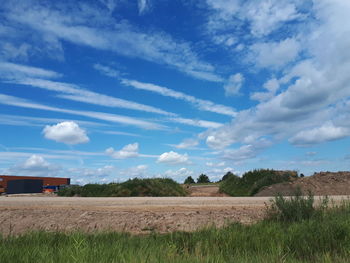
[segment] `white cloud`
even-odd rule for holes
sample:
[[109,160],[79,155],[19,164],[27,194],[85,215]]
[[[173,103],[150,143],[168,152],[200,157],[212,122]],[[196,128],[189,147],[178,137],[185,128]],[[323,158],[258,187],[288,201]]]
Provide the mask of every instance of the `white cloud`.
[[184,167],[177,170],[168,170],[164,172],[164,174],[167,178],[168,177],[179,179],[183,179],[194,174],[194,172]]
[[125,146],[120,150],[119,151],[115,151],[114,148],[110,147],[111,148],[106,149],[106,153],[112,157],[116,159],[123,159],[130,158],[134,158],[139,156],[139,144],[137,143],[132,143],[134,144],[129,144]]
[[149,177],[147,172],[148,168],[148,166],[146,165],[138,165],[134,167],[132,167],[125,169],[119,171],[119,175],[122,176],[127,179],[131,178],[140,177]]
[[189,139],[184,139],[182,142],[177,145],[175,145],[173,146],[179,149],[187,149],[192,148],[198,145],[199,143],[198,139],[188,138]]
[[27,108],[64,113],[82,116],[106,121],[110,122],[117,123],[134,126],[146,129],[164,129],[165,127],[159,124],[134,118],[121,115],[112,114],[100,112],[83,111],[73,110],[66,109],[48,106],[40,104],[16,97],[2,94],[0,94],[0,104],[10,105],[13,106]]
[[307,130],[303,130],[297,133],[297,134],[288,140],[292,143],[296,145],[305,146],[319,143],[329,141],[340,139],[346,137],[350,135],[350,129],[348,128],[341,127],[337,127],[332,123],[327,123],[323,125],[322,126]]
[[60,166],[52,164],[46,161],[42,156],[38,155],[31,155],[30,157],[23,162],[17,164],[13,166],[6,170],[6,173],[17,175],[48,176],[56,176],[60,172],[61,168]]
[[[235,143],[240,143],[244,145],[254,145],[254,140],[258,141],[262,138],[268,138],[273,142],[278,142],[290,138],[291,143],[312,144],[347,137],[350,126],[349,118],[348,99],[350,92],[350,57],[346,46],[350,46],[350,24],[346,23],[350,8],[350,4],[345,1],[316,1],[311,12],[317,20],[309,19],[303,28],[299,28],[298,39],[303,39],[303,53],[308,54],[307,58],[293,63],[278,73],[282,76],[277,81],[279,85],[266,84],[263,88],[269,93],[268,98],[254,97],[262,101],[255,107],[239,112],[232,122],[217,129],[202,133],[200,137],[207,140],[207,144],[213,148],[220,149],[227,147]],[[236,159],[241,155],[253,158],[256,151],[251,147],[243,145],[239,152],[233,152]],[[253,138],[253,142],[245,143],[249,136]],[[332,121],[333,125],[324,125]]]
[[13,44],[13,43],[2,41],[2,43],[0,43],[0,58],[4,59],[5,60],[22,60],[26,61],[28,58],[32,47],[28,44],[26,43],[22,43],[18,45]]
[[58,73],[53,71],[40,68],[36,67],[29,66],[7,62],[0,62],[0,77],[8,79],[14,79],[28,77],[34,77],[53,78],[57,78],[62,76]]
[[222,126],[223,124],[215,122],[203,120],[199,120],[183,118],[178,117],[176,118],[168,118],[169,120],[174,122],[188,125],[197,127],[208,128],[218,128]]
[[[47,124],[48,123],[54,123],[68,121],[67,119],[59,118],[51,118],[33,117],[14,115],[12,115],[0,114],[0,124],[18,126],[37,126],[42,127],[42,126]],[[79,125],[89,126],[94,127],[99,127],[108,126],[108,125],[96,122],[84,121],[78,120],[74,120],[70,119],[70,121],[73,121]]]
[[159,156],[157,161],[158,163],[162,163],[174,165],[183,164],[187,164],[189,163],[189,159],[187,154],[183,154],[183,155],[176,152],[170,151],[171,152],[166,152],[162,154]]
[[114,77],[116,78],[120,76],[122,74],[117,70],[113,69],[107,66],[103,65],[96,63],[98,64],[94,64],[93,67],[102,74],[110,77]]
[[[109,10],[98,8],[94,3],[84,4],[84,12],[81,12],[81,6],[69,4],[67,5],[60,5],[61,8],[50,8],[50,5],[41,5],[32,1],[17,3],[19,2],[11,1],[3,5],[5,18],[13,24],[26,29],[32,29],[31,33],[40,39],[48,35],[54,38],[58,41],[67,41],[79,45],[91,47],[97,49],[110,51],[128,57],[141,59],[163,65],[169,66],[192,77],[210,81],[221,81],[221,77],[215,73],[215,68],[210,64],[201,60],[197,54],[193,50],[191,43],[174,39],[169,35],[163,32],[142,32],[137,28],[129,24],[126,20],[118,21],[114,19]],[[149,1],[143,0],[140,6],[140,11],[145,12]]]
[[217,163],[212,162],[208,162],[207,161],[206,166],[211,167],[222,167],[226,165],[225,162],[218,162],[220,163],[216,162]]
[[139,14],[141,15],[147,12],[150,8],[150,0],[138,0],[138,2]]
[[296,59],[301,48],[299,43],[296,39],[292,38],[288,38],[277,42],[271,42],[259,43],[253,44],[250,48],[251,53],[250,58],[258,67],[268,67],[277,68],[285,65],[290,62],[294,61]]
[[262,1],[258,0],[247,0],[249,1],[231,0],[224,1],[222,0],[207,0],[208,7],[214,11],[209,17],[207,26],[210,33],[215,37],[221,34],[225,34],[229,30],[235,29],[241,26],[247,26],[250,30],[251,35],[255,37],[261,37],[266,36],[280,28],[285,22],[292,21],[301,17],[297,9],[297,2],[290,0],[281,1],[277,0]]
[[266,92],[255,92],[250,95],[250,99],[256,100],[259,101],[266,101],[274,97],[276,92],[279,88],[280,86],[279,81],[275,78],[271,78],[273,79],[268,80],[263,86],[264,89],[268,91]]
[[29,78],[24,78],[22,79],[18,79],[11,81],[13,83],[30,86],[62,93],[62,94],[57,95],[58,97],[70,100],[76,101],[109,107],[114,107],[130,109],[139,111],[143,111],[165,115],[175,116],[176,114],[172,113],[150,106],[114,97],[98,93],[83,89],[78,86],[74,84],[60,82],[48,80]]
[[117,168],[111,165],[105,165],[105,166],[98,168],[69,168],[68,171],[72,176],[73,177],[82,179],[87,182],[86,183],[90,182],[94,183],[101,180],[101,178],[106,178],[108,177],[112,179],[117,173]]
[[86,136],[86,131],[80,128],[79,125],[74,122],[70,121],[65,121],[67,122],[62,122],[51,126],[47,125],[43,130],[44,137],[48,139],[53,140],[57,142],[61,142],[67,144],[76,144],[85,143],[89,142],[89,139],[87,135]]
[[98,0],[107,7],[110,12],[113,12],[118,5],[118,2],[121,2],[121,0]]
[[236,113],[234,109],[230,107],[214,103],[210,101],[196,98],[196,97],[164,87],[149,83],[144,83],[134,80],[123,79],[122,84],[138,89],[153,92],[163,96],[170,97],[181,100],[187,101],[195,107],[200,110],[212,112],[225,115],[231,116],[235,116]]
[[231,96],[239,94],[239,92],[245,79],[243,75],[241,73],[237,73],[235,74],[230,76],[224,86],[225,94],[227,96]]
[[[299,15],[297,10],[295,1],[282,1],[278,0],[264,1],[254,0],[246,2],[245,10],[241,9],[241,15],[245,15],[250,22],[251,28],[251,33],[256,36],[265,36],[269,34],[280,27],[283,23],[297,19],[301,15]],[[244,11],[247,14],[242,14]]]

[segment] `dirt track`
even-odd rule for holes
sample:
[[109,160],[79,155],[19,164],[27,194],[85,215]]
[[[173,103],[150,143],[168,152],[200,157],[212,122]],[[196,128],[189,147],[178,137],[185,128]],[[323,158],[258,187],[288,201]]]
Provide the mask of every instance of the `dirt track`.
[[[22,233],[31,230],[67,231],[80,230],[89,232],[109,230],[130,232],[135,234],[146,233],[153,231],[164,233],[179,230],[190,231],[210,225],[222,226],[228,222],[237,221],[244,223],[250,223],[255,222],[264,216],[265,203],[269,202],[270,198],[266,197],[235,197],[163,197],[107,198],[50,197],[0,197],[0,232],[5,235]],[[333,198],[340,199],[343,197],[338,196]]]

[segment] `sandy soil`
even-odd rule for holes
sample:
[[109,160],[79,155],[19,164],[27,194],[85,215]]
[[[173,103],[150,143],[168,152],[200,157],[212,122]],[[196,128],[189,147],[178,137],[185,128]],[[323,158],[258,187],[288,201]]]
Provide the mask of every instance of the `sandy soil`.
[[[191,231],[210,225],[222,226],[230,222],[237,221],[244,223],[253,223],[263,218],[265,210],[265,203],[269,203],[270,197],[245,197],[241,198],[227,197],[163,197],[109,198],[50,197],[43,197],[24,196],[20,197],[0,197],[0,231],[3,235],[18,234],[32,230],[65,231],[79,230],[89,232],[110,230],[119,231],[124,231],[136,234],[149,233],[153,231],[164,233],[178,230]],[[343,197],[339,196],[335,199],[339,200]]]
[[125,198],[116,198],[40,197],[26,196],[24,197],[0,197],[0,231],[3,235],[18,234],[31,230],[36,230],[40,229],[53,231],[57,230],[62,231],[80,230],[89,232],[109,230],[122,231],[138,234],[153,231],[164,233],[179,230],[190,231],[210,225],[222,226],[228,222],[237,221],[245,223],[252,223],[262,218],[264,211],[264,202],[268,202],[268,198],[243,198],[221,197],[171,197],[159,198],[155,197]]

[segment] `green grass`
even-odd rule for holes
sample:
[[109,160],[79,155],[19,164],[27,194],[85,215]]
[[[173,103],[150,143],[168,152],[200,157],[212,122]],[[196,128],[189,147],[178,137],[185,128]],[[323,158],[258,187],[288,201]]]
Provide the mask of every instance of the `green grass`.
[[120,197],[143,196],[185,196],[186,192],[180,184],[169,178],[150,178],[144,179],[134,178],[121,183],[97,184],[89,184],[82,186],[73,186],[58,190],[58,196],[71,196],[94,197]]
[[[140,236],[133,236],[123,233],[97,233],[93,234],[73,233],[68,234],[40,232],[29,233],[16,237],[12,236],[0,239],[0,259],[1,263],[14,262],[80,262],[84,263],[109,262],[221,262],[350,262],[350,205],[349,201],[335,207],[315,207],[314,212],[310,213],[302,208],[302,215],[309,215],[286,221],[274,215],[288,213],[296,207],[301,207],[301,203],[310,202],[307,196],[296,200],[284,199],[284,203],[274,208],[272,216],[256,224],[247,226],[236,223],[220,229],[212,227],[191,233],[179,232],[168,234],[155,234]],[[274,204],[279,201],[275,199]]]
[[289,181],[292,178],[296,175],[290,172],[286,172],[282,174],[273,170],[265,169],[261,169],[259,170],[255,170],[247,172],[241,177],[232,174],[227,178],[220,183],[220,191],[229,195],[234,196],[252,196],[259,192],[263,187],[278,183]]

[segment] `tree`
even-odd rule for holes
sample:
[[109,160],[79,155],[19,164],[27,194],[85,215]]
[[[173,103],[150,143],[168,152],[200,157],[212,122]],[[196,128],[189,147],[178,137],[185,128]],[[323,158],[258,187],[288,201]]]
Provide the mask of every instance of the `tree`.
[[197,179],[197,183],[210,183],[210,181],[207,175],[203,174],[201,174]]
[[194,184],[195,183],[194,179],[190,176],[189,176],[185,179],[184,184]]
[[222,181],[226,180],[233,176],[237,176],[235,175],[231,172],[230,171],[228,172],[222,177],[221,181]]

